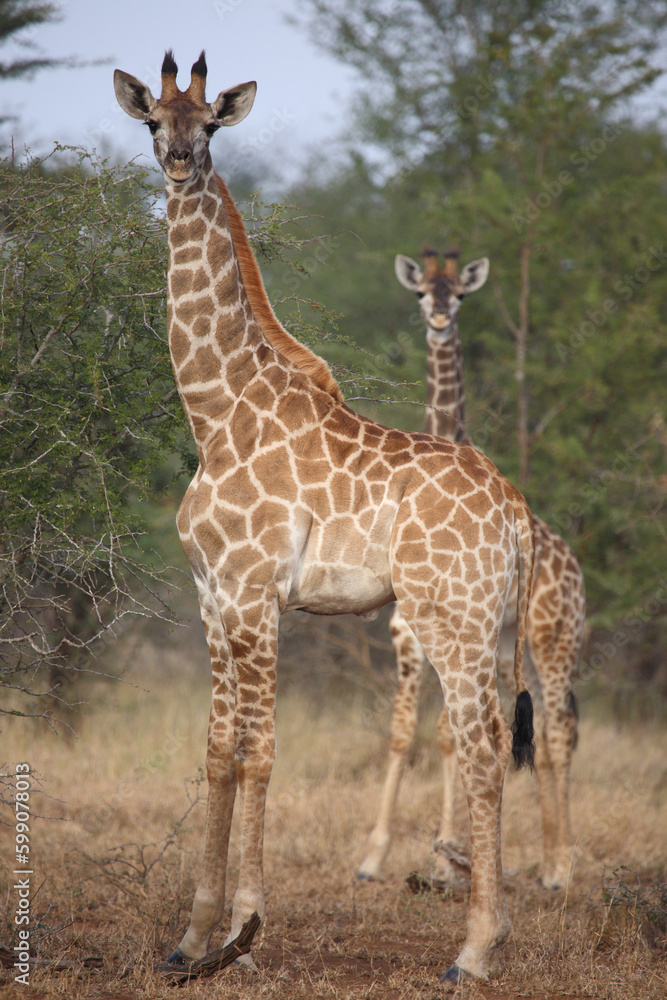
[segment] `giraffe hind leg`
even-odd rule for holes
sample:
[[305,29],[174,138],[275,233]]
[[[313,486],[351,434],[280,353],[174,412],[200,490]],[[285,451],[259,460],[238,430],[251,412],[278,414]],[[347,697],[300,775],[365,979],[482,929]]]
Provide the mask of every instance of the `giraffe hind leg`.
[[435,882],[453,886],[467,884],[469,880],[470,863],[456,839],[455,826],[455,789],[458,770],[456,755],[456,745],[450,724],[446,705],[443,705],[437,726],[437,741],[442,757],[443,779],[443,788],[442,809],[439,828],[434,841],[431,863],[431,876]]
[[424,660],[423,649],[396,605],[392,612],[390,627],[392,641],[396,655],[398,674],[398,687],[395,698],[391,726],[391,742],[388,768],[381,796],[380,806],[376,822],[368,842],[366,854],[359,868],[357,877],[364,881],[382,880],[383,865],[391,845],[391,825],[406,755],[412,743],[416,727],[418,699]]
[[559,685],[560,689],[553,694],[553,700],[548,687],[545,693],[546,713],[546,749],[552,774],[552,793],[554,797],[553,811],[555,818],[555,827],[552,853],[543,873],[541,882],[549,888],[556,889],[566,887],[572,876],[575,859],[575,848],[571,829],[569,792],[572,758],[577,738],[577,719],[571,690],[563,690],[563,686]]
[[535,665],[539,676],[543,707],[543,726],[542,739],[536,762],[543,816],[545,848],[545,860],[541,881],[548,888],[557,889],[566,886],[571,879],[575,860],[575,850],[570,818],[570,776],[573,753],[576,745],[578,716],[571,681],[578,656],[579,636],[572,628],[561,628],[555,638],[550,633],[543,636],[543,642],[533,642]]
[[456,748],[459,769],[467,799],[471,828],[471,891],[466,942],[455,963],[462,974],[485,978],[491,956],[506,939],[511,928],[503,891],[500,844],[500,810],[505,770],[510,756],[512,737],[500,705],[495,682],[496,643],[499,627],[500,608],[493,606],[490,610],[496,617],[496,623],[474,629],[475,663],[471,659],[472,625],[468,620],[465,642],[448,625],[452,618],[444,607],[432,623],[414,621],[414,627],[426,653],[439,674]]

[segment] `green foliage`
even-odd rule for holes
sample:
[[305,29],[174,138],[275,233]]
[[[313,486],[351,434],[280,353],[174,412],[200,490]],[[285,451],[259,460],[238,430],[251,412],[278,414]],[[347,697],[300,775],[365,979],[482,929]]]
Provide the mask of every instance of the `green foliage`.
[[[196,456],[174,383],[166,332],[166,227],[160,203],[162,193],[143,170],[109,165],[80,150],[57,149],[52,156],[22,165],[6,160],[0,166],[0,684],[30,694],[57,689],[78,670],[91,670],[90,651],[139,616],[172,616],[162,597],[172,574],[162,561],[169,548],[150,528],[150,507],[167,488],[196,471]],[[301,277],[306,273],[303,235],[281,205],[269,205],[254,197],[246,205],[246,224],[255,253]],[[319,341],[333,321],[325,312],[316,326],[299,316],[301,303],[291,295],[296,311],[291,329],[307,342]],[[27,714],[24,701],[5,704],[4,710]],[[48,685],[34,680],[39,667],[48,667]]]
[[[174,387],[165,328],[165,279],[166,245],[164,225],[146,175],[134,167],[112,167],[78,151],[72,167],[55,173],[49,159],[20,165],[5,160],[0,167],[0,636],[5,671],[26,673],[43,662],[57,663],[115,626],[127,614],[161,610],[149,592],[163,576],[155,560],[143,556],[136,543],[141,526],[135,503],[150,493],[154,476],[168,453],[179,450],[184,464],[189,461],[181,407]],[[82,635],[72,619],[83,597],[93,622]]]
[[[464,303],[459,321],[465,361],[468,432],[510,478],[521,484],[533,508],[572,544],[586,572],[590,622],[630,633],[624,624],[650,605],[652,623],[664,618],[667,575],[664,514],[667,450],[664,407],[667,353],[661,332],[667,310],[667,250],[660,226],[667,152],[664,135],[653,126],[633,121],[621,100],[641,92],[657,75],[650,62],[660,45],[667,15],[663,4],[575,4],[562,0],[499,0],[483,5],[467,0],[414,0],[388,5],[376,0],[304,0],[313,39],[359,71],[363,82],[351,130],[349,162],[324,184],[303,186],[291,195],[303,209],[321,216],[329,231],[344,233],[334,256],[313,272],[310,294],[338,308],[340,332],[386,358],[388,379],[423,382],[410,396],[424,399],[425,348],[417,307],[393,277],[393,258],[398,251],[417,258],[425,241],[441,251],[458,244],[463,263],[483,255],[491,259],[488,285]],[[384,422],[421,427],[422,411],[376,407]]]
[[388,5],[384,0],[302,0],[313,41],[357,70],[368,85],[361,90],[358,112],[366,142],[375,140],[386,154],[414,163],[424,155],[451,145],[457,149],[457,161],[465,161],[495,144],[513,147],[518,160],[544,141],[568,142],[593,109],[603,117],[620,99],[638,91],[659,75],[650,60],[660,47],[660,32],[667,22],[665,6],[636,0],[578,4],[565,0],[494,0],[481,4],[474,0],[406,0]]

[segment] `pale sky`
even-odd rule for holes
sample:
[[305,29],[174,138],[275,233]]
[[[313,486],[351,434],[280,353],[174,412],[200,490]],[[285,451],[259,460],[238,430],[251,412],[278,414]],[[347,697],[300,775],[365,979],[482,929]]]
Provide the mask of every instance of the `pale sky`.
[[[313,47],[305,31],[286,24],[285,14],[299,9],[296,0],[61,0],[62,21],[37,27],[29,37],[39,47],[39,54],[54,57],[76,56],[81,60],[109,59],[108,64],[67,70],[43,70],[28,81],[5,81],[0,88],[0,113],[18,115],[18,124],[3,126],[3,139],[13,132],[16,146],[44,152],[57,142],[114,150],[127,158],[144,152],[152,163],[152,144],[147,129],[124,114],[115,100],[112,78],[116,66],[138,77],[156,94],[160,93],[159,72],[165,50],[172,47],[179,67],[178,83],[184,90],[189,81],[190,67],[204,47],[208,65],[207,97],[212,100],[219,91],[254,78],[259,83],[256,101],[248,119],[234,127],[234,144],[249,152],[256,148],[265,160],[275,163],[277,174],[291,174],[311,149],[326,157],[335,152],[335,138],[344,128],[344,111],[354,93],[353,73]],[[1,50],[3,61],[26,52],[14,44]],[[224,144],[216,139],[216,150],[224,170]]]
[[[26,145],[39,154],[51,149],[55,141],[92,148],[125,159],[141,154],[153,165],[152,143],[147,129],[121,111],[114,97],[112,78],[116,66],[142,79],[156,95],[160,92],[159,72],[165,49],[172,48],[181,71],[177,80],[183,90],[188,84],[190,67],[204,47],[209,68],[207,94],[211,101],[219,91],[254,78],[258,84],[257,98],[248,119],[216,137],[212,149],[217,168],[224,174],[226,157],[243,166],[257,153],[265,165],[264,178],[275,193],[285,181],[295,179],[310,153],[331,164],[340,148],[336,138],[345,133],[348,109],[355,94],[355,73],[319,50],[310,41],[306,31],[289,25],[284,15],[301,11],[299,0],[60,0],[61,22],[36,27],[30,36],[39,54],[57,58],[74,56],[82,60],[109,60],[107,64],[68,70],[44,70],[27,81],[6,81],[0,88],[0,115],[15,114],[19,122],[0,129],[0,142],[5,148],[12,133],[18,152]],[[634,103],[637,114],[655,119],[667,106],[667,81],[662,80]],[[2,48],[2,60],[25,56],[26,50],[15,44]]]

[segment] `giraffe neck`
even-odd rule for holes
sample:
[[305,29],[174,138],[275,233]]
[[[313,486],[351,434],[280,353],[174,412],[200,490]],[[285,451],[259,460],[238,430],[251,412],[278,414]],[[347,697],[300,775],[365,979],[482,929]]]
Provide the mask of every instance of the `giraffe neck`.
[[171,356],[177,387],[201,457],[209,437],[229,411],[243,384],[257,369],[256,355],[264,339],[254,317],[244,288],[224,206],[211,160],[208,154],[205,164],[194,180],[180,187],[170,183],[166,185],[169,256],[168,279],[168,331]]
[[465,402],[462,355],[456,320],[452,320],[450,334],[445,341],[430,329],[427,332],[428,358],[427,393],[427,406],[425,418],[425,432],[462,444],[470,444],[469,439],[465,431]]
[[241,216],[221,178],[215,173],[209,153],[195,181],[181,187],[166,183],[169,254],[168,285],[168,327],[170,351],[177,387],[203,463],[208,443],[254,375],[267,365],[292,370],[297,369],[309,376],[309,383],[341,402],[343,397],[326,364],[284,330],[271,309]]

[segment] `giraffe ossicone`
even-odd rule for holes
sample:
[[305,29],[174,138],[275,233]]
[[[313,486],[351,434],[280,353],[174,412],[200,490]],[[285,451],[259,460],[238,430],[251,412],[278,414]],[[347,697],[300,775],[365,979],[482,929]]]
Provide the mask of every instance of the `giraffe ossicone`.
[[[576,559],[564,541],[544,522],[534,517],[536,544],[534,583],[528,610],[525,662],[526,680],[536,708],[537,753],[535,761],[542,814],[544,853],[543,883],[552,889],[566,886],[572,874],[574,849],[569,810],[570,769],[577,728],[576,708],[572,686],[585,624],[585,599],[583,575]],[[435,252],[425,249],[423,266],[403,255],[396,256],[395,269],[399,283],[419,296],[419,308],[426,325],[428,364],[426,430],[448,440],[471,445],[466,429],[463,363],[458,328],[458,312],[463,296],[483,286],[490,268],[487,257],[471,262],[458,273],[456,250],[446,254],[442,267]],[[389,762],[377,817],[358,876],[363,879],[382,879],[383,865],[391,845],[391,824],[405,758],[414,737],[424,656],[418,640],[397,607],[391,617],[391,633],[397,659],[398,685],[392,717]],[[437,740],[443,758],[443,799],[440,823],[434,838],[432,872],[435,880],[455,883],[461,880],[462,867],[456,863],[457,829],[454,801],[456,774],[455,745],[445,706],[437,723]],[[499,673],[510,690],[512,683],[512,658],[516,629],[516,587],[514,583],[500,637]]]
[[[233,904],[230,939],[254,911],[264,917],[263,844],[265,799],[275,753],[275,696],[279,614],[297,608],[319,614],[368,613],[395,599],[439,675],[447,704],[472,820],[472,890],[466,941],[455,965],[470,975],[485,976],[492,955],[510,930],[500,871],[500,803],[507,759],[532,747],[530,698],[522,679],[522,659],[534,550],[531,514],[523,497],[480,452],[431,437],[388,429],[349,410],[326,364],[284,331],[273,313],[238,210],[212,164],[208,142],[218,127],[238,123],[250,109],[256,85],[248,83],[222,92],[211,104],[204,99],[206,66],[203,54],[194,65],[188,90],[177,89],[174,56],[166,54],[159,99],[137,78],[116,70],[115,91],[124,111],[148,125],[165,182],[168,237],[168,334],[175,379],[198,450],[199,467],[177,514],[179,534],[194,575],[211,659],[213,687],[207,751],[208,801],[202,869],[190,921],[178,953],[189,959],[202,957],[223,914],[230,823],[237,790],[240,794],[240,871]],[[499,704],[495,678],[498,638],[517,559],[520,576],[515,672],[522,725],[513,740]]]

